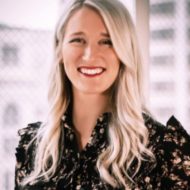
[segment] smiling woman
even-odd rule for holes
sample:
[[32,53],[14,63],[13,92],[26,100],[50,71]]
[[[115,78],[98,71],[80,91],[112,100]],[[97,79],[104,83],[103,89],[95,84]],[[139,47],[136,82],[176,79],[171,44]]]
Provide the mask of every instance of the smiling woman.
[[35,190],[88,189],[100,190],[111,189],[136,189],[162,190],[187,189],[190,184],[190,137],[175,118],[171,117],[166,127],[154,120],[146,110],[143,102],[142,81],[142,64],[134,27],[127,9],[118,0],[74,0],[61,17],[58,23],[55,34],[55,59],[50,74],[49,98],[50,106],[47,121],[43,123],[39,122],[31,124],[18,132],[21,138],[16,154],[17,160],[15,182],[15,189]]

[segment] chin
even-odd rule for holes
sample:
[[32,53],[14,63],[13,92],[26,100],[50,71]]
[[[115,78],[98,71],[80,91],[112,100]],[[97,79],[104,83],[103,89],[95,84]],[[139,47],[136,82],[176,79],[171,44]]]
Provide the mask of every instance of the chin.
[[92,88],[77,88],[77,92],[78,91],[85,94],[104,94],[104,92],[108,90],[105,89],[95,88],[90,87]]
[[104,92],[105,91],[95,90],[85,90],[81,92],[84,92],[82,93],[89,94],[95,94],[93,95],[98,94],[96,95],[100,94],[103,94]]
[[79,92],[79,93],[88,94],[104,94],[104,95],[108,93],[108,91],[109,93],[112,85],[105,85],[99,86],[101,85],[97,85],[93,84],[95,85],[84,85],[86,86],[82,85],[75,85],[75,90]]

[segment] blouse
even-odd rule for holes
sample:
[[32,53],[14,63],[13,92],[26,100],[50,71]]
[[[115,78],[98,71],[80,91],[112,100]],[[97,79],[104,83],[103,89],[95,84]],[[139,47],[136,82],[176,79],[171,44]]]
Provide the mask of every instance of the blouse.
[[[108,145],[107,130],[111,115],[110,113],[104,113],[97,119],[97,123],[85,148],[79,151],[76,137],[71,118],[66,114],[62,117],[61,126],[62,134],[60,140],[60,157],[56,171],[53,177],[47,181],[42,181],[22,187],[21,183],[23,178],[30,174],[33,169],[36,145],[34,142],[27,151],[27,146],[31,140],[36,134],[41,125],[41,122],[32,123],[18,132],[20,137],[19,145],[16,149],[16,158],[15,181],[15,190],[84,190],[124,190],[123,187],[114,188],[101,179],[96,166],[97,158]],[[186,190],[190,189],[190,136],[176,119],[174,116],[170,118],[165,126],[158,122],[148,115],[143,114],[144,122],[149,132],[149,142],[148,147],[151,147],[155,158],[156,162],[149,161],[147,160],[142,162],[140,169],[133,179],[135,181],[130,186],[130,190]]]

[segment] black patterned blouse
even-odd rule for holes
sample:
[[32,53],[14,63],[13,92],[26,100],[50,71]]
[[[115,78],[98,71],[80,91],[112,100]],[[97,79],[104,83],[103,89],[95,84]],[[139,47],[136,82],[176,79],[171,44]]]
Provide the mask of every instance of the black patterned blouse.
[[[64,115],[61,125],[64,132],[64,138],[60,138],[60,160],[55,175],[47,182],[39,182],[36,184],[23,187],[19,186],[22,179],[32,171],[35,152],[35,143],[26,152],[26,148],[31,139],[35,136],[41,124],[40,122],[29,124],[27,128],[19,130],[19,134],[21,138],[18,146],[16,149],[16,158],[17,160],[15,174],[15,190],[22,190],[20,189],[29,190],[112,190],[112,187],[101,180],[96,168],[96,163],[98,156],[108,145],[107,136],[107,129],[110,117],[110,113],[105,113],[97,119],[97,123],[93,131],[89,141],[85,148],[81,152],[78,149],[75,133],[73,129],[72,124],[67,115]],[[190,137],[178,121],[172,116],[165,126],[157,122],[147,115],[143,114],[146,125],[149,131],[149,146],[151,146],[156,158],[156,164],[148,161],[144,161],[139,171],[134,179],[135,183],[131,185],[130,190],[186,190],[190,189]],[[121,187],[117,189],[119,190],[125,189]],[[65,149],[62,148],[64,143]]]

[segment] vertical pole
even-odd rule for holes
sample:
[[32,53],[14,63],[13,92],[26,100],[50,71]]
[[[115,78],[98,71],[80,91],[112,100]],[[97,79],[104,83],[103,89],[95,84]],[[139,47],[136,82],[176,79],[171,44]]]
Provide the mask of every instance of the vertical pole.
[[136,21],[137,35],[139,43],[143,61],[143,65],[144,71],[143,69],[144,77],[144,86],[146,102],[145,102],[148,106],[149,104],[149,77],[149,36],[149,0],[135,0],[136,2]]
[[187,97],[189,97],[188,92],[188,85],[187,87],[188,82],[188,78],[187,71],[188,71],[187,66],[187,51],[186,32],[187,26],[189,21],[188,20],[186,16],[186,1],[184,0],[180,0],[182,1],[176,1],[176,13],[175,20],[176,18],[175,34],[176,38],[175,45],[175,65],[176,71],[175,75],[176,91],[176,109],[177,107],[176,114],[177,116],[180,121],[186,123],[187,126],[188,120],[188,114],[187,109],[188,111],[187,101]]

